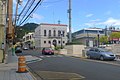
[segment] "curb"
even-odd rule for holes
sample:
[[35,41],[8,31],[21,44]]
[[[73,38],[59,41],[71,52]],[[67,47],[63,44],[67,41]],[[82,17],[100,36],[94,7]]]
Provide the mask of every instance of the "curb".
[[32,73],[30,70],[30,68],[26,65],[27,70],[31,76],[32,76],[33,80],[37,80],[37,79]]

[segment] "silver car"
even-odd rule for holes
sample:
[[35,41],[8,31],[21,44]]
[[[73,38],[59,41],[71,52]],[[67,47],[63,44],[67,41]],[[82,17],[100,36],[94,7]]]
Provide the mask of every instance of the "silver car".
[[114,60],[116,56],[115,57],[115,53],[114,55],[111,51],[106,50],[108,49],[100,48],[92,48],[88,50],[86,54],[88,58],[91,58],[103,60]]

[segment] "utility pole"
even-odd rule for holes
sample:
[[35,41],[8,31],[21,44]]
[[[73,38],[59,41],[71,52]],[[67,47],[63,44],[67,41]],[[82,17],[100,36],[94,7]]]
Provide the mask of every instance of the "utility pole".
[[72,42],[72,38],[71,31],[71,9],[72,11],[71,6],[71,0],[69,0],[69,7],[68,11],[69,17],[69,42]]
[[8,27],[7,31],[8,29],[7,33],[7,37],[9,41],[9,45],[12,46],[13,42],[14,32],[14,28],[12,24],[12,13],[13,9],[12,11],[13,4],[13,0],[8,0],[8,8],[7,6],[8,12],[7,10],[8,14],[7,12],[8,16],[8,19],[7,17],[8,23]]

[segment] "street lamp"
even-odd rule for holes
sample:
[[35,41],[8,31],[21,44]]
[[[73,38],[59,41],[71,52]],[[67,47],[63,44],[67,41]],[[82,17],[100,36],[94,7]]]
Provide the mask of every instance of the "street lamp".
[[98,48],[99,46],[99,41],[100,35],[98,30],[98,36],[97,34],[98,38]]
[[62,48],[62,38],[63,34],[61,32],[61,50]]

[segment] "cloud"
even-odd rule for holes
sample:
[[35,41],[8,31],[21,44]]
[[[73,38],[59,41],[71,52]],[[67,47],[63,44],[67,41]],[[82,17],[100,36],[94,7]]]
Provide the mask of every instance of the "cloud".
[[99,19],[94,20],[90,20],[89,22],[83,24],[86,26],[90,27],[94,27],[97,26],[95,27],[102,25],[103,26],[107,25],[110,26],[111,25],[116,26],[120,26],[120,19],[116,19],[111,17],[110,18],[106,19],[108,20],[102,21]]
[[108,25],[112,25],[116,26],[120,25],[120,19],[116,19],[111,17],[112,18],[107,18],[109,19],[104,22],[103,23],[103,24]]
[[96,22],[100,21],[100,19],[96,19],[94,20],[90,20],[90,22]]
[[35,14],[35,13],[30,17],[34,17],[32,18],[40,20],[44,18],[44,17],[38,14]]
[[91,17],[95,14],[87,14],[86,17]]

